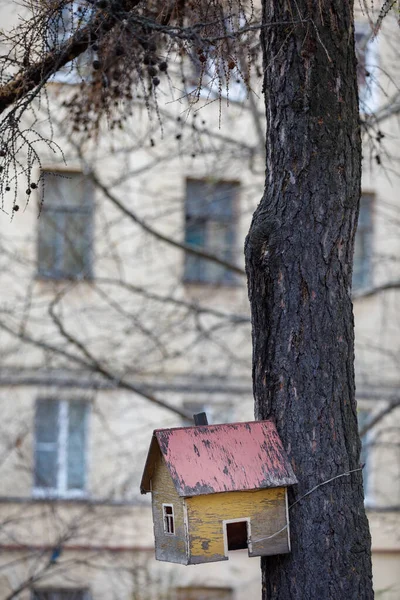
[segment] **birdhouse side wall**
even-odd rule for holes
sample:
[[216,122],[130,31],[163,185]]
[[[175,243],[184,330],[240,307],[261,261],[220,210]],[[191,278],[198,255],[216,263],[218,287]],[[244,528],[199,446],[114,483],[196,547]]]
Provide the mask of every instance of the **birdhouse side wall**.
[[192,497],[186,499],[189,536],[189,564],[196,564],[224,560],[228,559],[226,525],[223,521],[248,520],[248,531],[250,535],[249,556],[263,556],[288,553],[290,549],[287,515],[286,488],[281,487],[251,491],[219,493]]
[[[151,481],[152,489],[152,504],[156,560],[165,561],[183,564],[188,564],[187,547],[187,531],[184,514],[184,499],[179,497],[176,490],[163,458],[160,453],[156,463],[153,477]],[[164,507],[172,506],[173,514],[173,533],[166,532],[166,528]]]

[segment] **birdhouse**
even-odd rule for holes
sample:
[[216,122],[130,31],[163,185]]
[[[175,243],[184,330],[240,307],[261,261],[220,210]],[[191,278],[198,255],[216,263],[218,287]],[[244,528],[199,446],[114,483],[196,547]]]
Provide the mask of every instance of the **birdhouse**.
[[297,482],[273,421],[265,421],[211,425],[154,430],[141,483],[141,493],[151,492],[156,555],[157,560],[179,563],[187,565],[227,560],[229,551],[247,548],[250,557],[290,553],[290,544],[287,487]]

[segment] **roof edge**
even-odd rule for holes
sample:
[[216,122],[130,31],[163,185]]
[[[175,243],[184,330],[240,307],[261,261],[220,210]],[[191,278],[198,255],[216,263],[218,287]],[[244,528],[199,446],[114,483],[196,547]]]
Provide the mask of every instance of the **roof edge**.
[[156,454],[156,450],[161,452],[154,430],[152,437],[147,456],[144,468],[140,485],[140,490],[141,494],[145,494],[151,491],[151,480],[154,473],[155,460]]

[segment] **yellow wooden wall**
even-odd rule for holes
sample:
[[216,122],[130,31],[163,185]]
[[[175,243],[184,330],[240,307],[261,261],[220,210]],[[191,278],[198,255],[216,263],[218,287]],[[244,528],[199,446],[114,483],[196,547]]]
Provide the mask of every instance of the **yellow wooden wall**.
[[[288,536],[286,525],[286,509],[285,488],[274,488],[253,491],[221,493],[191,497],[186,499],[189,533],[190,564],[195,564],[227,559],[224,551],[223,520],[250,518],[251,528],[252,549],[251,556],[258,556],[285,553],[289,551]],[[283,528],[282,531],[268,540],[256,541],[260,538],[271,536]]]

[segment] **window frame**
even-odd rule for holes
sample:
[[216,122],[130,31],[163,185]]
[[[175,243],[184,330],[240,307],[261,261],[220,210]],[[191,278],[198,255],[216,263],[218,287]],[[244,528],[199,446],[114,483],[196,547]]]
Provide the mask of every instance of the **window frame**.
[[[84,81],[88,80],[90,76],[89,66],[92,62],[95,54],[89,47],[82,55],[70,61],[50,77],[49,83],[75,85],[80,84]],[[82,0],[72,0],[70,7],[63,7],[61,11],[68,10],[70,13],[70,27],[63,26],[61,32],[57,30],[57,24],[55,21],[53,25],[55,31],[53,38],[48,40],[48,45],[50,50],[54,50],[54,48],[58,48],[60,44],[65,44],[78,29],[89,23],[93,12],[93,7],[84,5],[86,9],[85,14],[78,14],[79,9],[82,5]],[[81,73],[83,60],[87,63],[84,68],[87,73]],[[63,15],[59,14],[59,23],[64,21]]]
[[[47,397],[41,397],[37,399],[35,410],[35,419],[38,401],[50,401],[58,404],[58,414],[57,459],[57,469],[56,473],[57,481],[57,487],[45,487],[33,484],[32,495],[36,498],[60,498],[73,499],[86,498],[88,494],[87,490],[88,440],[89,402],[81,399],[54,399]],[[83,458],[84,484],[83,488],[76,488],[68,489],[68,438],[69,416],[69,406],[75,402],[80,402],[85,406],[84,415],[84,447]],[[33,468],[33,476],[36,477],[36,456],[38,443],[35,425],[34,429]]]
[[[361,293],[370,288],[373,284],[374,275],[373,270],[373,255],[375,211],[375,206],[376,200],[375,193],[367,190],[362,190],[360,198],[360,207],[358,217],[357,229],[354,240],[353,267],[352,278],[352,290],[354,294]],[[365,264],[362,268],[362,273],[358,280],[355,277],[356,240],[360,230],[360,224],[363,231],[361,235],[367,236],[367,240],[365,256],[361,257]],[[363,198],[369,198],[363,202],[367,202],[369,206],[369,223],[368,227],[364,227],[360,221],[360,217],[362,209]]]
[[[360,436],[361,445],[360,458],[360,463],[364,459],[363,478],[364,502],[367,507],[373,507],[375,503],[373,492],[373,480],[371,464],[372,457],[371,454],[371,449],[373,442],[374,433],[371,429],[362,437]],[[373,416],[373,412],[371,408],[367,408],[364,406],[359,406],[357,412],[357,420],[359,431]],[[363,413],[364,419],[360,418]]]
[[[378,48],[379,40],[377,36],[373,37],[373,32],[369,23],[360,21],[355,21],[355,31],[354,36],[357,61],[357,78],[359,102],[359,113],[366,115],[372,114],[378,109],[379,101],[379,85],[377,80],[379,73],[379,53]],[[368,82],[361,87],[358,75],[358,68],[359,62],[364,70],[369,73]],[[361,64],[359,60],[359,48],[364,52],[364,64]]]
[[[163,522],[164,534],[170,536],[176,536],[176,526],[175,519],[174,508],[173,504],[165,503],[162,504],[163,518]],[[172,514],[166,514],[166,508],[172,508]],[[172,528],[172,532],[168,530]]]
[[86,588],[56,588],[50,587],[52,588],[33,588],[31,591],[31,600],[38,600],[38,594],[58,594],[63,593],[70,594],[74,594],[81,593],[81,600],[91,600],[91,596],[90,589]]
[[[40,255],[41,225],[38,225],[36,233],[36,278],[45,281],[90,281],[94,279],[93,268],[94,194],[93,185],[88,177],[80,170],[61,170],[54,168],[43,168],[40,173],[41,198],[39,219],[49,215],[56,224],[55,247],[55,255],[51,268],[47,270],[40,265]],[[84,268],[82,273],[68,273],[63,271],[63,264],[66,253],[66,246],[65,231],[63,226],[68,215],[80,215],[85,218],[85,234],[86,246],[82,256]],[[65,178],[71,177],[71,181],[76,177],[83,177],[84,195],[80,204],[75,205],[67,201],[51,204],[51,200],[43,199],[47,175]]]
[[[238,229],[238,206],[241,183],[239,180],[226,179],[218,179],[212,180],[204,178],[187,177],[185,183],[184,224],[184,236],[185,244],[192,246],[187,240],[188,227],[192,213],[188,210],[189,200],[189,188],[191,183],[213,187],[218,191],[218,185],[231,187],[231,217],[218,216],[214,216],[209,212],[198,215],[195,221],[202,224],[205,239],[205,243],[197,248],[214,255],[215,251],[209,245],[207,241],[207,232],[211,230],[210,225],[219,223],[227,226],[228,234],[232,236],[232,241],[228,248],[229,252],[229,256],[224,258],[221,254],[221,259],[229,261],[235,264],[235,253],[237,245]],[[201,277],[196,274],[190,274],[189,261],[194,258],[201,263],[207,264],[209,261],[199,256],[190,255],[186,252],[184,256],[183,275],[182,280],[185,285],[228,286],[235,286],[239,284],[235,273],[226,268],[219,278],[215,278],[206,274],[207,267],[205,267],[205,275]],[[222,265],[220,269],[225,269]],[[216,256],[220,255],[216,252]]]
[[242,517],[244,518],[228,519],[222,521],[222,525],[224,548],[224,553],[226,557],[229,557],[229,552],[233,552],[228,549],[229,543],[228,545],[228,540],[227,525],[232,523],[247,522],[247,549],[249,556],[253,549],[252,535],[251,530],[251,517]]

